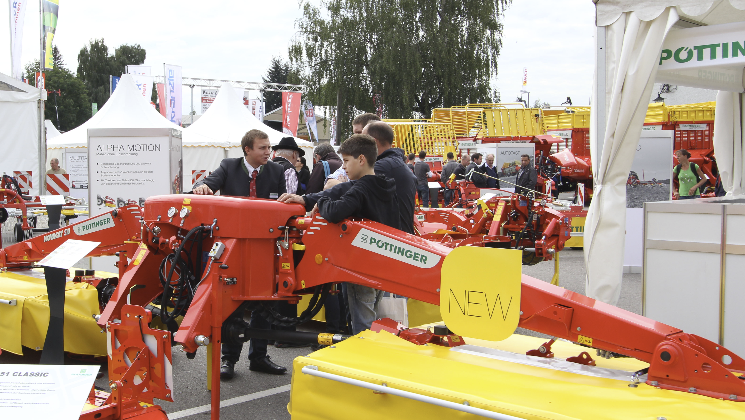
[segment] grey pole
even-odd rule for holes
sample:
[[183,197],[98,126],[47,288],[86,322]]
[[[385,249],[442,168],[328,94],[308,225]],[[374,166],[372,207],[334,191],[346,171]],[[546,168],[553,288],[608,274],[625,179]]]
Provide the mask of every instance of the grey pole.
[[[45,184],[46,150],[44,115],[44,101],[43,94],[45,87],[44,88],[40,88],[39,93],[40,94],[39,101],[39,191],[39,195],[43,195],[43,192],[46,191]],[[43,16],[43,0],[39,0],[40,24],[40,43],[41,49],[39,67],[40,77],[43,74],[45,65],[45,38]]]

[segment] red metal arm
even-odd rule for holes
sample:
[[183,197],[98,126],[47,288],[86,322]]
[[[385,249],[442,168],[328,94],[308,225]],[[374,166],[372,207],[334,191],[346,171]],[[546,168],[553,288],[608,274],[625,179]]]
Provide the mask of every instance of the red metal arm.
[[[88,256],[96,256],[113,255],[119,251],[125,251],[131,256],[137,248],[140,241],[140,229],[141,209],[137,206],[127,206],[98,216],[75,223],[70,225],[0,249],[0,267],[28,267],[33,263],[41,260],[67,240],[71,239],[101,242]],[[13,192],[8,189],[4,192]],[[26,220],[24,214],[24,225]]]

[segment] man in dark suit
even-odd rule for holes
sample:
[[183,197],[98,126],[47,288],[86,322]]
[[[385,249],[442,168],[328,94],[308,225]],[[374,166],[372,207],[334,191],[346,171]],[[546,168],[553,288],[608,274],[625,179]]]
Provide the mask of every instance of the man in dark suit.
[[517,194],[526,195],[531,191],[535,189],[537,181],[537,174],[535,169],[531,162],[530,156],[524,153],[521,157],[521,166],[516,178],[516,186],[515,191]]
[[[219,190],[222,195],[242,196],[271,199],[276,199],[287,191],[283,167],[269,160],[271,149],[267,134],[260,130],[253,129],[246,133],[241,142],[244,158],[224,158],[219,167],[203,180],[196,183],[192,190],[194,194],[210,195]],[[251,339],[249,351],[250,370],[274,374],[284,374],[287,369],[272,362],[267,354],[268,340]],[[221,379],[231,379],[234,375],[234,365],[240,358],[242,346],[223,343],[222,351]],[[255,311],[251,315],[250,327],[270,330],[270,323]],[[234,316],[243,317],[240,308]]]

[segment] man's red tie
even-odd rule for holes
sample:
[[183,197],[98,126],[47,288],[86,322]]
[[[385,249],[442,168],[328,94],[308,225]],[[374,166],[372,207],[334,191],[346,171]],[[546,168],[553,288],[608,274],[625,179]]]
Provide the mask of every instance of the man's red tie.
[[258,173],[258,169],[254,169],[252,173],[250,185],[250,192],[249,196],[254,198],[257,197],[256,192],[256,182]]

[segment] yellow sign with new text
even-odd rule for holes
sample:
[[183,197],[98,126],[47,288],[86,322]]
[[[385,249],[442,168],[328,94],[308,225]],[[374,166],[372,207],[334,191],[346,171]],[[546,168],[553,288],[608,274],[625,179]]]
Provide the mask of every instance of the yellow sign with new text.
[[521,291],[521,283],[522,251],[514,250],[473,247],[458,247],[448,254],[443,262],[441,273],[440,300],[440,313],[445,323],[450,330],[461,336],[494,341],[499,341],[510,337],[518,326],[519,318]]

